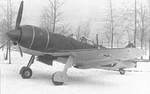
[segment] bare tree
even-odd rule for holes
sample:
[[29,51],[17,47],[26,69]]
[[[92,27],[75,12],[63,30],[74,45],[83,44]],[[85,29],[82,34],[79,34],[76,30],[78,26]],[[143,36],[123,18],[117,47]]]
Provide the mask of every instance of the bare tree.
[[109,32],[110,29],[108,28],[111,28],[107,25],[105,25],[105,29],[109,30],[107,31],[104,32],[104,33],[107,43],[108,43],[107,46],[110,47],[111,39],[110,30]]
[[[149,61],[150,59],[150,37],[148,37],[149,47]],[[148,0],[149,10],[150,10],[150,1]],[[150,32],[149,31],[148,36],[150,36]],[[150,12],[149,13],[149,18],[150,16]],[[149,23],[150,25],[150,20]]]
[[49,12],[49,9],[46,8],[46,10],[45,8],[42,14],[40,19],[41,19],[40,23],[41,21],[40,26],[42,28],[43,28],[48,31],[52,31],[52,20],[50,15],[49,14],[50,10]]
[[112,49],[114,46],[114,42],[115,36],[118,36],[115,34],[119,34],[115,32],[117,32],[121,33],[122,31],[120,28],[120,27],[122,23],[121,21],[123,21],[121,19],[123,18],[123,14],[122,16],[121,13],[123,11],[120,11],[113,9],[112,4],[112,0],[109,0],[109,13],[106,15],[108,15],[106,19],[105,20],[104,31],[106,32],[104,32],[106,40],[107,40],[108,46],[109,44]]
[[125,11],[122,17],[122,30],[126,32],[127,34],[128,40],[126,41],[131,41],[129,42],[134,41],[133,35],[134,35],[135,28],[134,27],[134,18],[133,20],[134,16],[134,10],[130,9],[126,8],[128,9],[125,9]]
[[4,36],[3,38],[3,34],[7,31],[7,23],[6,19],[2,19],[0,22],[0,44],[2,44],[6,42],[5,40],[6,40]]
[[144,39],[144,35],[146,27],[145,23],[146,21],[146,10],[142,5],[141,3],[141,6],[140,11],[141,9],[140,14],[140,21],[141,19],[140,23],[141,22],[140,26],[141,36],[141,49],[143,49]]
[[140,4],[139,2],[139,7],[137,7],[136,12],[137,10],[137,15],[136,20],[137,20],[136,35],[136,42],[137,40],[136,46],[140,46],[142,50],[143,49],[145,48],[144,45],[145,41],[147,41],[148,34],[149,30],[149,26],[150,24],[149,23],[150,19],[149,21],[150,17],[148,17],[148,10],[146,5],[145,5],[141,2]]
[[[3,27],[8,27],[7,28],[6,32],[7,31],[9,31],[13,28],[11,27],[14,27],[15,19],[15,17],[17,13],[14,7],[14,4],[12,0],[5,0],[7,1],[3,2],[7,4],[3,4],[3,7],[2,5],[1,7],[3,15],[3,17],[1,21],[1,24],[3,24]],[[4,5],[6,5],[5,7]],[[4,26],[4,25],[5,25],[6,26]]]
[[59,30],[60,32],[58,33],[66,36],[68,36],[68,33],[69,35],[71,30],[72,32],[72,26],[71,28],[70,24],[64,24],[61,26],[61,30]]
[[[0,23],[1,25],[1,30],[2,32],[6,31],[4,32],[9,32],[14,26],[15,16],[17,13],[14,8],[14,4],[13,4],[12,0],[6,0],[5,3],[7,3],[2,5],[4,6],[0,6],[2,7],[1,8],[3,12],[2,13],[4,14],[2,19]],[[10,55],[10,54],[8,55],[10,56],[5,55],[7,56],[5,56],[6,61],[9,56],[9,58],[11,58]],[[9,44],[8,46],[7,44],[7,49],[8,49],[10,49],[10,48]],[[9,53],[10,53],[10,51],[10,50],[9,51],[7,50],[8,52],[5,53]],[[11,61],[9,61],[9,64],[11,64]],[[5,7],[4,5],[6,5]]]
[[136,48],[136,40],[137,28],[137,1],[135,0],[135,26],[134,39],[134,44]]
[[114,26],[113,13],[112,4],[112,0],[110,0],[110,17],[111,21],[110,19],[111,25],[111,48],[113,48],[114,36],[114,28],[113,24]]
[[[121,21],[122,17],[122,14],[121,16],[119,12],[116,12],[116,15],[115,13],[112,15],[108,15],[109,19],[108,17],[105,21],[104,28],[105,33],[104,31],[105,39],[107,40],[108,46],[109,47],[113,48],[114,46],[114,39],[117,39],[115,37],[119,36],[117,34],[123,33],[121,32],[123,31],[121,25],[122,27],[122,19]],[[113,21],[112,19],[113,17]]]
[[77,29],[75,33],[76,38],[77,40],[81,40],[82,36],[83,37],[87,39],[89,38],[89,33],[90,35],[91,30],[90,26],[91,20],[89,20],[85,22],[78,25]]
[[60,0],[49,0],[49,7],[45,9],[41,17],[42,22],[41,20],[42,23],[41,24],[42,27],[48,29],[50,31],[55,32],[56,31],[56,27],[57,23],[61,21],[62,19],[62,15],[63,11],[62,13],[61,8],[63,6],[64,2]]
[[82,36],[81,31],[81,27],[80,24],[77,28],[76,32],[75,33],[76,39],[79,40],[80,40],[81,36]]

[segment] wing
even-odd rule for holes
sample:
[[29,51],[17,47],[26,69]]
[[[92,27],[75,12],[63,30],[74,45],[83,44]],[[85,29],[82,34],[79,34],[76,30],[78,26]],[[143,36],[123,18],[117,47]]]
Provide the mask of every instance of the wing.
[[44,52],[38,51],[29,49],[22,47],[22,51],[25,53],[36,56],[46,55],[59,56],[68,56],[73,55],[71,53],[73,52],[69,51],[71,52],[64,52],[66,51],[62,52],[64,51],[58,51]]
[[29,54],[37,56],[42,55],[49,54],[47,55],[58,56],[70,56],[70,55],[75,57],[79,59],[80,60],[99,60],[103,61],[111,59],[122,60],[128,60],[137,58],[143,55],[144,52],[142,50],[135,48],[124,48],[120,49],[122,48],[118,49],[102,49],[104,50],[96,49],[86,49],[70,50],[59,50],[52,52],[42,52],[29,49],[24,48],[22,47],[23,52]]
[[[122,48],[106,49],[93,49],[95,48],[91,49],[85,49],[69,50],[63,50],[47,51],[43,52],[30,49],[29,49],[22,47],[21,47],[23,52],[29,54],[37,56],[42,55],[49,54],[47,55],[58,56],[68,56],[72,55],[73,56],[77,56],[83,58],[93,59],[94,57],[98,58],[97,57],[101,59],[107,59],[111,57],[112,58],[116,58],[118,57],[119,59],[134,58],[139,57],[143,55],[144,51],[136,48]],[[14,47],[14,49],[19,49],[15,47]]]
[[73,56],[74,58],[74,66],[79,68],[100,68],[113,69],[113,70],[120,67],[127,67],[131,66],[131,64],[135,63],[134,60],[139,57],[143,55],[143,52],[140,50],[135,48],[131,48],[115,49],[102,49],[104,50],[96,49],[86,49],[70,50],[63,50],[52,52],[44,52],[36,51],[28,49],[23,48],[23,52],[33,55],[38,56],[48,54],[46,55],[50,55],[62,58],[65,56],[65,60],[66,60],[66,56]]

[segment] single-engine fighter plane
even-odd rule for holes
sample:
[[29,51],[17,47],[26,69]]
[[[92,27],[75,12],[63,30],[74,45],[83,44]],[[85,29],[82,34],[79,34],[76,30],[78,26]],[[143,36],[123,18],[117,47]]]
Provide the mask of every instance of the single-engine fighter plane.
[[[53,65],[53,60],[55,60],[61,62],[65,64],[64,67],[63,71],[61,71],[57,72],[52,75],[52,82],[56,85],[61,85],[68,80],[67,72],[69,68],[74,67],[80,69],[85,69],[94,68],[101,69],[114,70],[118,70],[121,74],[125,74],[125,68],[135,67],[136,65],[136,58],[140,57],[142,55],[142,51],[136,48],[124,48],[104,49],[98,49],[93,46],[93,45],[81,42],[69,37],[66,37],[62,35],[50,32],[47,31],[35,26],[29,25],[24,25],[20,26],[23,10],[23,0],[20,5],[16,22],[16,26],[15,29],[5,33],[4,35],[7,40],[8,41],[1,46],[2,47],[8,44],[9,48],[11,47],[10,43],[13,43],[14,45],[18,45],[18,46],[20,50],[21,56],[23,56],[23,52],[31,55],[31,57],[27,66],[22,67],[20,71],[20,75],[25,79],[30,78],[32,75],[32,71],[30,67],[34,62],[36,56],[37,60],[42,62],[48,65]],[[11,49],[6,49],[9,50]]]

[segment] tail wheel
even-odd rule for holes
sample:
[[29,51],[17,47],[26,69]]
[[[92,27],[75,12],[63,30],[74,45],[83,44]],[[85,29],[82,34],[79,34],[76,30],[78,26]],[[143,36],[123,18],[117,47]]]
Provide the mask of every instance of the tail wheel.
[[20,69],[20,73],[22,77],[22,78],[26,79],[31,78],[32,74],[32,70],[30,68],[26,67],[22,67],[21,71]]

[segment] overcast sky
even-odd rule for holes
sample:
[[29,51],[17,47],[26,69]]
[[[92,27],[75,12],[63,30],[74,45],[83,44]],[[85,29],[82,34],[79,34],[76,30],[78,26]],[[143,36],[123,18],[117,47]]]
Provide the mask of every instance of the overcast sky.
[[[64,14],[65,18],[65,20],[73,23],[78,23],[78,22],[86,20],[90,18],[94,19],[98,17],[102,17],[104,13],[104,12],[108,12],[106,11],[106,7],[107,9],[109,5],[109,0],[65,0],[64,7],[62,7],[63,9]],[[44,7],[46,7],[48,4],[48,0],[24,0],[24,6],[25,4],[24,8],[23,23],[21,24],[30,24],[39,25],[39,24],[40,18],[39,20],[42,11]],[[126,1],[126,2],[129,0],[112,0],[114,6],[116,7],[120,7],[122,4],[122,3]]]
[[[63,9],[62,11],[64,12],[65,20],[69,21],[73,21],[73,23],[75,23],[79,21],[79,20],[83,20],[87,19],[91,16],[97,14],[97,12],[101,12],[106,5],[106,1],[108,0],[65,0],[64,6],[62,7]],[[48,4],[48,0],[24,0],[24,6],[25,4],[24,8],[23,23],[21,24],[34,24],[39,25],[40,18],[42,11]]]
[[[111,11],[109,9],[108,11],[109,5],[109,1],[111,0],[62,0],[66,2],[64,2],[64,6],[62,8],[62,12],[64,13],[63,17],[64,16],[66,22],[73,23],[77,24],[83,21],[85,21],[89,19],[96,20],[98,20],[104,17],[106,12],[107,13]],[[36,25],[38,26],[40,22],[40,17],[42,12],[44,8],[48,6],[49,2],[49,0],[24,0],[24,10],[22,24],[29,24]],[[113,5],[113,8],[118,8],[118,11],[120,8],[127,7],[134,7],[134,0],[112,0]],[[16,6],[19,7],[19,2],[20,4],[21,0],[11,0],[17,4]],[[138,0],[136,1],[141,1],[145,3],[146,0]],[[7,1],[5,0],[0,0],[1,1]]]

